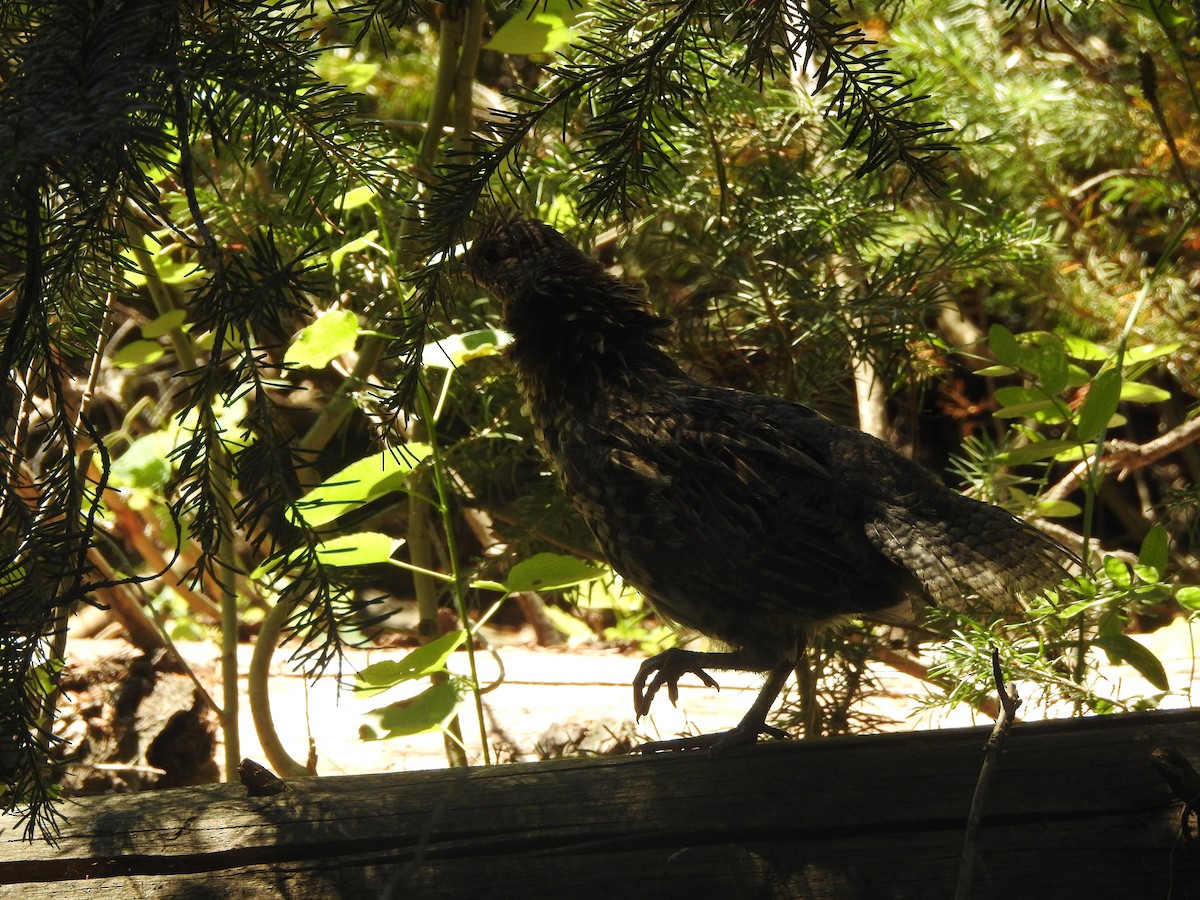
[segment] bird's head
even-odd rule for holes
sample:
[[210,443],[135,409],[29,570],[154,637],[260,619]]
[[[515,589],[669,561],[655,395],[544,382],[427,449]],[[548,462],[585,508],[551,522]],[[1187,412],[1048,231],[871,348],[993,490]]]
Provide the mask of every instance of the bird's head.
[[498,217],[484,225],[480,233],[462,259],[462,270],[478,285],[499,301],[506,310],[570,273],[572,266],[600,267],[569,243],[554,229],[540,221]]
[[461,270],[503,306],[505,326],[515,339],[509,353],[524,368],[565,366],[559,375],[587,362],[593,367],[585,371],[618,372],[636,367],[673,370],[674,366],[661,351],[670,322],[650,312],[643,290],[609,274],[599,262],[576,247],[553,228],[537,220],[500,218],[487,223],[460,261]]

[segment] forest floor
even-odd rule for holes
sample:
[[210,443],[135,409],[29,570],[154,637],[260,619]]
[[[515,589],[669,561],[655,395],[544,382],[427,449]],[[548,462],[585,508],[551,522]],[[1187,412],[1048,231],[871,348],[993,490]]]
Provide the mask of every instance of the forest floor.
[[[585,750],[612,744],[616,735],[633,741],[727,729],[737,722],[750,704],[762,679],[749,673],[715,672],[721,691],[705,688],[693,679],[684,679],[677,708],[663,695],[656,699],[651,715],[634,726],[631,683],[641,659],[634,655],[586,649],[550,650],[510,644],[477,654],[480,679],[486,684],[503,677],[498,687],[482,696],[492,760],[513,761],[575,754],[582,737]],[[313,748],[319,775],[352,774],[432,768],[447,765],[441,733],[365,742],[358,734],[370,710],[405,697],[399,688],[364,701],[339,684],[336,671],[312,680],[290,669],[285,648],[276,655],[270,685],[272,714],[282,742],[294,758],[303,761]],[[928,708],[924,701],[937,689],[881,663],[870,664],[879,689],[856,709],[880,718],[880,730],[912,730],[984,724],[991,720],[967,706]],[[1195,657],[1200,628],[1180,620],[1154,633],[1137,636],[1165,665],[1171,690],[1161,701],[1161,708],[1191,707],[1200,696]],[[209,643],[181,643],[177,648],[213,698],[220,702],[217,648]],[[119,640],[80,639],[68,644],[68,662],[82,669],[131,652],[129,645]],[[267,764],[255,732],[244,687],[252,646],[238,648],[241,673],[240,755]],[[1157,692],[1128,666],[1111,666],[1102,673],[1114,695],[1124,697]],[[462,709],[463,736],[473,762],[483,762],[477,715],[470,699]],[[405,655],[407,648],[350,651],[345,662],[356,668]],[[1070,709],[1026,706],[1019,717],[1027,720],[1069,715]],[[460,651],[451,658],[451,669],[466,673],[468,657]],[[223,749],[218,746],[215,759],[223,760]]]

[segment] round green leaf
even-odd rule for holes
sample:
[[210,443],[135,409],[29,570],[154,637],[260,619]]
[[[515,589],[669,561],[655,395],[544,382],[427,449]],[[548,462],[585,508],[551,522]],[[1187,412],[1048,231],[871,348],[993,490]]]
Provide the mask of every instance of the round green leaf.
[[181,327],[186,320],[186,311],[181,309],[175,309],[162,314],[146,324],[141,329],[142,335],[146,338],[151,339],[160,337],[173,329]]
[[519,11],[500,27],[484,47],[498,52],[516,55],[550,54],[569,43],[573,37],[571,28],[581,11],[577,5],[573,6],[570,0],[545,0],[545,2],[531,8],[528,15]]
[[1011,366],[1019,366],[1021,361],[1021,348],[1012,332],[1002,325],[994,324],[989,328],[988,337],[988,345],[999,362]]
[[1028,367],[1038,377],[1043,391],[1051,395],[1056,395],[1066,388],[1068,380],[1068,366],[1067,357],[1060,341],[1056,336],[1048,334],[1039,334],[1038,339],[1025,355]]
[[124,345],[111,356],[113,364],[119,368],[135,368],[152,363],[163,357],[165,353],[164,348],[155,341],[147,340],[136,340]]
[[344,257],[351,253],[357,252],[373,245],[379,234],[378,229],[373,229],[364,234],[342,245],[330,253],[330,263],[333,270],[338,270]]
[[[372,185],[364,185],[352,189],[341,196],[334,205],[344,212],[370,203],[377,195],[377,191]],[[371,78],[374,74],[374,70],[378,68],[371,63]]]
[[1132,581],[1130,569],[1126,564],[1116,557],[1111,555],[1104,558],[1103,565],[1105,572],[1116,587],[1123,588],[1131,587]]
[[353,349],[358,337],[358,318],[351,310],[335,309],[321,314],[315,321],[301,330],[289,349],[285,359],[285,364],[292,367],[323,368],[334,358]]
[[1200,611],[1200,586],[1189,586],[1177,589],[1174,596],[1176,600],[1182,608],[1193,611]]
[[171,474],[171,466],[168,458],[169,446],[169,436],[163,432],[154,432],[137,439],[112,464],[111,477],[115,485],[146,489],[161,487],[167,482]]

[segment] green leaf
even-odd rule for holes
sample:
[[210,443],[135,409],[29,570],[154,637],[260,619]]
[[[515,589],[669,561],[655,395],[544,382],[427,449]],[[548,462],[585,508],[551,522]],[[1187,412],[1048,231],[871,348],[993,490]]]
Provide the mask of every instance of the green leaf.
[[1077,462],[1085,458],[1089,458],[1094,457],[1096,450],[1096,444],[1090,442],[1089,444],[1075,445],[1060,452],[1055,455],[1054,460],[1061,462]]
[[547,0],[544,4],[533,8],[532,14],[526,15],[519,11],[500,27],[484,47],[497,52],[518,55],[550,54],[569,43],[573,36],[571,28],[581,11],[577,6],[573,7],[568,0]]
[[1038,402],[1048,402],[1048,398],[1042,394],[1030,388],[1014,386],[1007,386],[996,389],[995,395],[998,402],[1005,406]]
[[363,185],[352,189],[344,194],[335,202],[334,206],[344,212],[371,203],[377,195],[376,189],[369,185]]
[[1151,651],[1128,635],[1119,633],[1097,637],[1094,643],[1115,659],[1123,661],[1129,664],[1158,690],[1166,691],[1170,689],[1166,673],[1161,662]]
[[1054,500],[1052,501],[1038,501],[1035,506],[1036,512],[1041,516],[1047,518],[1063,518],[1081,515],[1082,510],[1077,504],[1064,500]]
[[1103,361],[1108,359],[1112,354],[1109,350],[1089,340],[1073,335],[1068,335],[1063,337],[1064,346],[1069,356],[1075,359],[1085,361]]
[[[1133,574],[1142,582],[1147,586],[1152,587],[1156,586],[1161,580],[1161,571],[1153,566],[1144,565],[1140,563],[1135,563],[1132,567]],[[1145,587],[1137,589],[1144,592]]]
[[984,367],[975,371],[974,374],[983,377],[1001,377],[1016,374],[1016,369],[1010,366],[999,364]]
[[149,322],[141,328],[142,335],[149,340],[160,337],[172,330],[181,327],[186,320],[187,311],[180,309],[173,309],[159,316]]
[[504,582],[508,590],[513,592],[528,591],[544,591],[561,589],[605,575],[605,568],[596,564],[584,561],[572,556],[543,552],[524,560],[513,567]]
[[124,345],[111,356],[112,363],[119,368],[132,369],[155,362],[165,355],[164,349],[157,341],[143,340],[135,340]]
[[1180,587],[1175,593],[1175,599],[1182,608],[1192,611],[1200,611],[1200,587],[1196,586]]
[[1132,579],[1129,567],[1123,562],[1114,556],[1109,555],[1104,558],[1103,565],[1106,574],[1116,587],[1123,588],[1131,587]]
[[997,418],[1017,418],[1036,417],[1040,420],[1048,422],[1059,422],[1064,420],[1064,416],[1052,399],[1046,399],[1004,406],[993,414]]
[[988,345],[999,362],[1003,364],[1016,367],[1020,365],[1022,353],[1021,348],[1012,332],[1002,325],[994,324],[989,328],[988,337]]
[[1068,385],[1077,388],[1089,383],[1092,377],[1091,373],[1086,369],[1076,364],[1072,363],[1068,365]]
[[[333,83],[341,84],[351,91],[360,92],[369,85],[377,73],[379,68],[378,64],[358,61],[339,62]],[[364,190],[364,188],[359,188],[355,190]]]
[[1113,367],[1100,372],[1092,382],[1079,414],[1077,429],[1078,436],[1083,441],[1092,441],[1099,437],[1108,426],[1110,420],[1115,413],[1120,400],[1122,389],[1122,379],[1120,373]]
[[332,269],[336,272],[340,267],[342,261],[346,255],[359,251],[373,245],[379,234],[378,229],[372,229],[367,233],[344,244],[330,253],[330,262]]
[[1095,605],[1105,602],[1103,598],[1090,597],[1076,602],[1058,611],[1058,616],[1064,620],[1068,620],[1083,611]]
[[1169,558],[1169,536],[1167,531],[1161,523],[1156,523],[1145,536],[1139,549],[1138,560],[1141,565],[1156,569],[1159,580],[1166,571]]
[[372,711],[368,714],[376,719],[382,734],[372,730],[360,731],[360,735],[367,740],[384,739],[421,733],[437,729],[450,719],[464,695],[456,680],[452,679],[431,686],[415,696]]
[[1019,465],[1037,461],[1057,456],[1065,450],[1077,447],[1076,443],[1072,441],[1054,439],[1033,442],[1029,444],[998,453],[995,458],[997,463],[1004,465]]
[[332,309],[322,314],[313,322],[301,330],[289,348],[284,363],[291,367],[322,368],[334,358],[353,349],[358,338],[358,319],[353,311],[341,309]]
[[554,193],[549,204],[539,209],[539,218],[547,224],[561,231],[568,231],[579,223],[577,205],[568,193],[560,191]]
[[504,346],[511,342],[511,337],[508,333],[498,329],[482,329],[450,336],[424,346],[422,353],[422,363],[427,366],[442,368],[456,368],[473,359],[497,355]]
[[359,672],[355,678],[353,689],[355,694],[364,698],[373,696],[404,682],[423,678],[434,672],[444,670],[447,660],[466,640],[465,630],[457,630],[446,634],[410,652],[402,660],[386,660],[370,665]]
[[1173,354],[1182,346],[1180,342],[1172,342],[1164,344],[1147,344],[1127,349],[1124,358],[1126,364],[1133,364]]
[[1066,388],[1068,380],[1068,366],[1067,357],[1059,337],[1048,333],[1040,332],[1035,335],[1034,343],[1022,354],[1026,367],[1036,375],[1042,389],[1047,395],[1057,395]]
[[169,458],[170,438],[165,432],[153,432],[135,440],[112,464],[111,475],[114,485],[145,489],[156,489],[166,484],[171,474],[171,466]]
[[318,545],[315,549],[316,558],[323,564],[338,567],[360,566],[386,563],[403,541],[385,534],[374,532],[360,532],[352,534],[339,536]]
[[297,502],[297,511],[309,527],[316,528],[326,524],[346,513],[393,492],[407,490],[408,477],[414,468],[432,453],[431,445],[414,442],[377,453],[353,463],[331,476]]
[[1157,403],[1170,399],[1170,393],[1162,388],[1138,382],[1131,382],[1127,381],[1122,383],[1120,391],[1120,400],[1136,403]]

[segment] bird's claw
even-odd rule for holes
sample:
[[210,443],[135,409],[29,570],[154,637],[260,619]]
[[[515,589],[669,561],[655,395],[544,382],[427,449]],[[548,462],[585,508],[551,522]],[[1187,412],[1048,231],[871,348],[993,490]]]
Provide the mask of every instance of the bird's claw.
[[676,705],[679,694],[678,681],[685,674],[695,674],[705,686],[719,690],[719,684],[699,665],[696,652],[675,648],[670,648],[643,662],[633,682],[635,714],[638,720],[649,712],[650,705],[657,692],[665,685],[671,704]]

